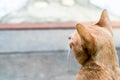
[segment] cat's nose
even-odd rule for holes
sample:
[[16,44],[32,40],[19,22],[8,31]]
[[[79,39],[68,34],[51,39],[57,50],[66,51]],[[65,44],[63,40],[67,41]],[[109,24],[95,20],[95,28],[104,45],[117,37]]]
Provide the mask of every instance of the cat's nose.
[[69,34],[68,39],[71,40],[73,39],[71,34],[70,36]]
[[71,40],[71,36],[69,36],[68,39]]

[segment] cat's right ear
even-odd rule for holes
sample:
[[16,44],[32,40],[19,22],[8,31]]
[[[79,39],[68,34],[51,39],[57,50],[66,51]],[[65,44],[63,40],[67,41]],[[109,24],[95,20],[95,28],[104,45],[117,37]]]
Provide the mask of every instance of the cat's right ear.
[[109,18],[108,13],[106,9],[105,8],[102,12],[100,19],[96,24],[97,25],[98,25],[109,30],[113,36],[112,30],[112,27],[111,22]]
[[95,45],[95,41],[94,38],[85,26],[81,24],[77,24],[76,27],[78,33],[83,42],[82,43],[83,50],[84,48],[88,54],[92,55],[92,53],[94,53],[96,49]]

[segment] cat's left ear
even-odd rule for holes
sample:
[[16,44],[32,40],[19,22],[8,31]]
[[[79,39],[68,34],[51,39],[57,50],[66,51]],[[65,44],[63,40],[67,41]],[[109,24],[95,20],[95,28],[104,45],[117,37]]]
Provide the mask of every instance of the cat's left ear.
[[112,31],[112,27],[111,22],[109,18],[108,13],[106,9],[104,9],[101,15],[100,20],[95,24],[98,25],[109,30],[111,33],[112,34],[113,34]]
[[95,43],[95,39],[94,38],[85,26],[81,24],[77,24],[76,27],[78,33],[82,41],[82,46],[85,51],[90,55],[91,55],[95,52],[96,48]]

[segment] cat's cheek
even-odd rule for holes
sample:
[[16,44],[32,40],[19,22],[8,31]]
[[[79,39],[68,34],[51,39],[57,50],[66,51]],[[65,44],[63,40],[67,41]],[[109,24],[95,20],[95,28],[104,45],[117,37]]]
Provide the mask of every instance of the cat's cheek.
[[76,47],[72,46],[72,50],[74,53],[75,54],[79,52],[81,51],[79,50],[80,48],[76,46],[74,46]]
[[74,44],[72,43],[69,44],[70,48],[71,50]]

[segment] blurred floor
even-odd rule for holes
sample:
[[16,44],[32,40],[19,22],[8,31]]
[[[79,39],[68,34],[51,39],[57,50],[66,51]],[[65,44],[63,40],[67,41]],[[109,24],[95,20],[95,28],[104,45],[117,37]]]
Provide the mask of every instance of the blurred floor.
[[[74,78],[74,76],[79,65],[77,64],[73,58],[72,56],[70,61],[69,59],[67,62],[67,53],[69,52],[33,52],[31,53],[26,53],[22,54],[22,53],[1,54],[0,57],[0,80],[68,80],[66,79],[71,80],[75,79]],[[70,60],[70,55],[69,58]]]
[[[0,54],[0,80],[74,80],[75,76],[76,73],[80,66],[76,61],[71,53],[70,54],[68,59],[68,52],[29,52],[24,54],[18,53]],[[120,57],[120,49],[117,49],[119,57]]]

